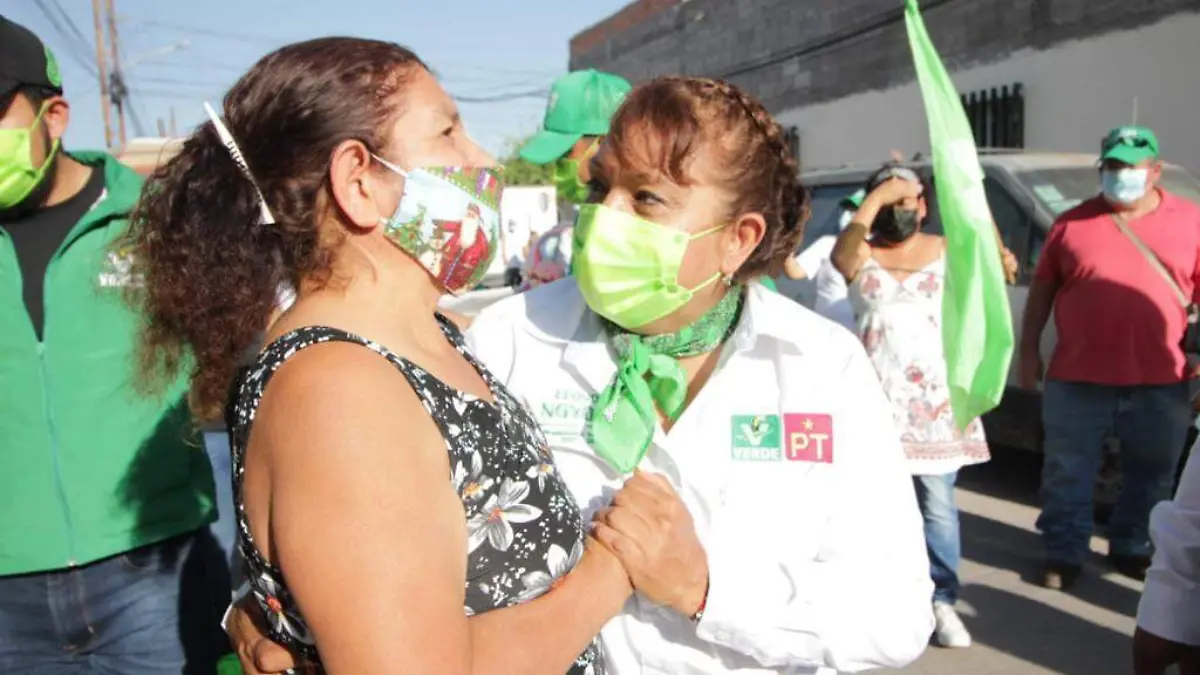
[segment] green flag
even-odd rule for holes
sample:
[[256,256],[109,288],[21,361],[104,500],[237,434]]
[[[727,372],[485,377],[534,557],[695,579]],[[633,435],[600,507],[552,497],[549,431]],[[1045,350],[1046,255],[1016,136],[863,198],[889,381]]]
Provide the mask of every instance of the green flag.
[[983,175],[971,130],[958,93],[926,31],[917,0],[906,0],[906,25],[929,125],[937,200],[947,246],[947,266],[942,329],[952,411],[960,429],[999,404],[1005,389],[1014,342],[1006,285],[993,222],[983,186]]

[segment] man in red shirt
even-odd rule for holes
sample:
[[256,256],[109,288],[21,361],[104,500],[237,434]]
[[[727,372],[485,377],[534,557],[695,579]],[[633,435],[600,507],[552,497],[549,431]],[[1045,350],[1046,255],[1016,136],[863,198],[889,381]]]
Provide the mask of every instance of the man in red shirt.
[[1161,262],[1180,291],[1193,302],[1200,297],[1200,207],[1157,187],[1162,171],[1157,138],[1148,128],[1124,127],[1112,131],[1102,142],[1100,174],[1102,193],[1062,215],[1047,235],[1026,305],[1019,357],[1021,386],[1031,389],[1043,375],[1038,343],[1053,306],[1058,339],[1043,387],[1044,463],[1042,480],[1043,508],[1038,522],[1046,547],[1045,586],[1064,590],[1078,578],[1093,529],[1093,484],[1101,461],[1103,440],[1112,433],[1120,440],[1123,487],[1108,528],[1109,561],[1121,574],[1144,579],[1151,551],[1148,530],[1149,511],[1159,501],[1168,499],[1190,419],[1186,382],[1193,375],[1180,344],[1186,328],[1186,313],[1175,287],[1162,276],[1118,224],[1120,220]]

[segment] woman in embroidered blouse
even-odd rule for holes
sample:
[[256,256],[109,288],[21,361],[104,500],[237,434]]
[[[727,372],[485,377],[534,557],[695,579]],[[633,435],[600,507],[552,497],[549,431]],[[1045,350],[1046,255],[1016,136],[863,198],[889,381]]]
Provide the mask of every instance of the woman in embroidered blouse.
[[[255,603],[266,616],[269,636],[330,673],[604,673],[604,664],[593,638],[633,592],[626,571],[616,556],[591,538],[530,414],[466,349],[456,326],[434,312],[440,296],[476,285],[488,265],[480,264],[468,278],[421,262],[443,242],[433,236],[439,221],[459,221],[470,211],[492,250],[499,230],[493,160],[468,138],[454,103],[419,58],[398,45],[371,40],[330,38],[289,45],[263,58],[227,93],[221,113],[186,140],[179,154],[152,175],[137,210],[131,240],[147,284],[139,300],[148,318],[142,341],[147,377],[188,367],[192,375],[191,403],[203,420],[222,415],[230,383],[276,304],[276,288],[297,287],[297,300],[268,328],[267,346],[241,381],[231,426],[240,543]],[[447,166],[475,180],[447,182]]]
[[937,640],[944,647],[969,647],[971,636],[954,609],[959,585],[957,572],[960,556],[960,531],[953,491],[958,469],[990,459],[981,423],[976,419],[963,431],[958,430],[951,412],[941,330],[941,311],[945,277],[945,245],[942,237],[920,231],[928,213],[921,179],[914,171],[895,163],[886,165],[868,180],[866,198],[835,246],[832,260],[850,285],[850,300],[857,318],[858,332],[892,403],[895,422],[900,431],[925,524],[926,543],[935,589],[933,598]]

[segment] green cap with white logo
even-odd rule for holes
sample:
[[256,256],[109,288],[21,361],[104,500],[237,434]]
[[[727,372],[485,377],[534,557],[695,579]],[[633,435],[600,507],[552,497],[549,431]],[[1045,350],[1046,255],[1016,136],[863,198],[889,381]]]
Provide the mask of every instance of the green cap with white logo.
[[551,88],[542,129],[521,148],[519,155],[524,159],[536,164],[548,164],[564,156],[579,139],[585,136],[602,136],[609,132],[611,119],[632,87],[624,78],[592,69],[571,72],[555,81]]
[[1112,160],[1131,165],[1136,165],[1148,159],[1157,159],[1159,155],[1159,142],[1153,131],[1148,128],[1135,126],[1124,126],[1113,130],[1107,135],[1102,143],[1101,154],[1101,160]]

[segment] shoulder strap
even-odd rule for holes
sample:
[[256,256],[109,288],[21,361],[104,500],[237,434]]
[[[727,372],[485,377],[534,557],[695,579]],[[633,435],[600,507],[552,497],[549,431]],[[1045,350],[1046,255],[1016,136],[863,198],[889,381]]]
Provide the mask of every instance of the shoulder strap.
[[1164,280],[1172,289],[1180,305],[1184,308],[1189,308],[1191,304],[1186,296],[1173,277],[1158,257],[1140,238],[1135,235],[1121,216],[1113,213],[1112,218],[1119,229],[1138,250],[1150,265]]

